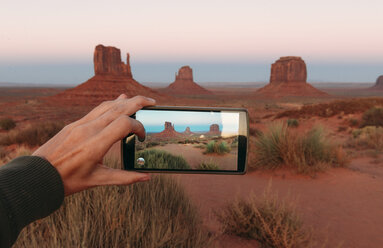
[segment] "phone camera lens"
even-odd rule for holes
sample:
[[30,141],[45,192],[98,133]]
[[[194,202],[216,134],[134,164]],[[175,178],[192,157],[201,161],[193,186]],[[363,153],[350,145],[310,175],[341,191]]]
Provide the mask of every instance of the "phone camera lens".
[[137,159],[137,164],[142,167],[143,165],[144,167],[145,162],[144,158],[141,157]]

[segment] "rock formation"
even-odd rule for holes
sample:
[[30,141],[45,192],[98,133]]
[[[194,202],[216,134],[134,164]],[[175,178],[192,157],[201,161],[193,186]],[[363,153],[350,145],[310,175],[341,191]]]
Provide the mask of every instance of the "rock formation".
[[372,89],[383,90],[383,75],[382,75],[378,77],[376,81],[376,84],[372,87],[374,88]]
[[164,130],[162,132],[154,134],[153,136],[156,138],[160,138],[177,137],[182,136],[182,134],[176,131],[175,132],[174,126],[171,122],[167,122],[167,120],[164,125]]
[[207,135],[221,135],[221,131],[219,129],[219,125],[217,124],[211,124],[209,129],[209,133],[208,131]]
[[188,95],[213,94],[193,81],[193,73],[192,69],[188,66],[184,66],[179,69],[179,70],[175,77],[175,81],[168,86],[168,87],[163,90],[163,92],[171,94],[182,95]]
[[55,101],[62,102],[66,105],[91,105],[93,106],[103,101],[113,99],[124,93],[129,97],[132,97],[138,95],[145,95],[159,100],[164,99],[169,97],[142,85],[135,80],[133,78],[129,61],[129,54],[127,54],[127,59],[126,64],[121,61],[121,55],[120,50],[114,47],[106,47],[102,45],[98,45],[95,49],[94,54],[94,68],[95,76],[76,87],[65,91],[51,98]]
[[315,88],[306,82],[307,78],[307,71],[305,62],[300,57],[290,56],[282,57],[272,64],[271,69],[270,79],[270,83],[264,87],[256,91],[256,95],[271,97],[298,96],[327,96],[327,93],[321,91]]
[[190,127],[186,127],[185,132],[184,130],[183,134],[188,135],[192,135],[195,133],[191,132]]
[[132,76],[129,59],[129,53],[127,53],[127,63],[121,62],[121,54],[120,49],[110,46],[106,47],[102,45],[98,45],[95,49],[94,54],[94,67],[95,75],[109,75],[122,76],[132,78]]
[[305,62],[300,57],[288,56],[286,57],[282,57],[274,63],[273,63],[271,67],[270,84],[275,83],[279,83],[300,82],[305,83],[307,79],[307,71]]

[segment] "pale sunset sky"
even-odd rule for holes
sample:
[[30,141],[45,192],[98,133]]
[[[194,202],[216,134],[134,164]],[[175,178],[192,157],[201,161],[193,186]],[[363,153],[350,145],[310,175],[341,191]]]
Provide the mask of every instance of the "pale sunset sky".
[[374,82],[378,76],[383,74],[383,0],[324,0],[320,1],[302,0],[195,0],[191,1],[149,0],[130,1],[82,0],[51,1],[41,0],[28,1],[0,0],[0,82],[39,83],[50,84],[80,84],[93,75],[93,49],[98,44],[120,47],[124,61],[126,52],[130,52],[133,75],[139,82],[170,82],[174,80],[174,74],[183,64],[193,67],[195,82],[265,82],[269,81],[270,65],[281,56],[301,56],[306,62],[308,69],[308,82]]

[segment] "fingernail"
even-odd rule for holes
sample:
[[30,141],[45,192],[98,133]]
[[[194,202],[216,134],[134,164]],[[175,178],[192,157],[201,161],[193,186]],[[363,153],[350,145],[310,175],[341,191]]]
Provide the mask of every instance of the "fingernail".
[[146,98],[146,99],[154,103],[156,102],[154,99],[147,97]]

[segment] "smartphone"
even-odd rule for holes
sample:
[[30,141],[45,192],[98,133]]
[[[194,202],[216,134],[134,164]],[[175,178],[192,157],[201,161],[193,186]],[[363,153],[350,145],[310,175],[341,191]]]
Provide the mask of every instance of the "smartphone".
[[244,174],[246,170],[249,131],[248,124],[248,113],[246,109],[230,108],[177,107],[163,106],[147,107],[140,110],[131,117],[136,119],[142,123],[146,131],[146,139],[141,143],[134,134],[130,134],[121,141],[121,152],[124,170],[147,172],[199,173],[236,174]]

